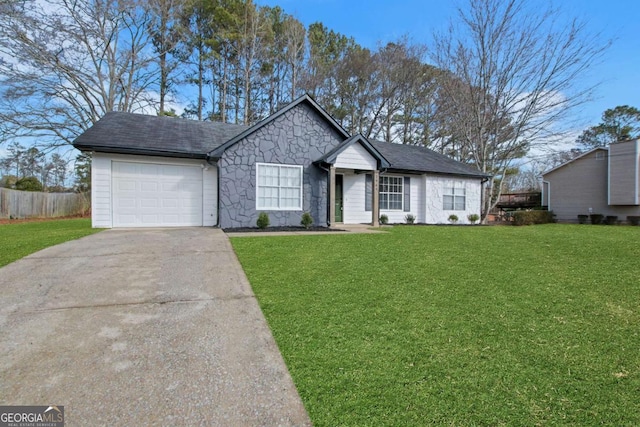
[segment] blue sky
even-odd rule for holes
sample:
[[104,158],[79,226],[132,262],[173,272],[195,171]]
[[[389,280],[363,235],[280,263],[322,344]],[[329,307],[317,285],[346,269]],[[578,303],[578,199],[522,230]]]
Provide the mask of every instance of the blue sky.
[[[329,28],[353,38],[361,45],[372,48],[378,43],[392,41],[406,34],[414,41],[430,45],[432,31],[446,30],[450,18],[455,17],[455,5],[461,3],[450,0],[398,0],[394,1],[374,0],[256,0],[257,4],[277,5],[307,25],[319,21]],[[640,0],[563,0],[555,2],[570,16],[576,17],[586,23],[591,33],[600,33],[603,40],[613,39],[614,43],[605,56],[601,64],[593,67],[589,82],[602,82],[596,93],[596,99],[583,107],[582,111],[576,111],[577,118],[585,127],[597,124],[604,110],[620,105],[630,105],[640,108],[640,29],[637,24],[640,19]],[[549,4],[541,0],[540,4]]]

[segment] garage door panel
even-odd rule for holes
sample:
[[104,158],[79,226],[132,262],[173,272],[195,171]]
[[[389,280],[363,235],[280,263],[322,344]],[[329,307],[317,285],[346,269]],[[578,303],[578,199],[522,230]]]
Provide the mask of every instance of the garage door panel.
[[183,181],[177,186],[181,189],[180,190],[188,193],[195,192],[199,191],[201,188],[201,183],[192,181]]
[[119,218],[123,223],[131,223],[135,222],[136,218],[136,215],[134,214],[121,214],[120,213]]
[[157,208],[158,206],[158,200],[156,199],[141,199],[140,202],[140,207],[144,209],[145,208]]
[[113,194],[113,222],[115,227],[172,226],[202,226],[202,169],[198,166],[188,166],[123,162],[112,162]]
[[135,198],[131,198],[123,197],[117,200],[117,207],[123,209],[132,208],[130,209],[135,209],[137,205],[137,202]]
[[177,182],[163,182],[162,181],[161,186],[163,192],[174,192],[179,190],[179,183]]
[[143,192],[157,192],[159,189],[159,183],[154,181],[149,181],[145,180],[140,182],[140,191]]
[[131,175],[137,175],[138,171],[138,164],[135,163],[121,162],[113,163],[113,171],[117,173],[122,176]]
[[170,165],[162,165],[160,173],[168,179],[172,179],[180,180],[187,179],[201,181],[202,177],[201,168],[195,167],[190,167],[186,168],[182,166]]
[[155,176],[159,174],[160,170],[160,166],[156,164],[139,163],[138,166],[137,174],[151,176]]
[[197,221],[199,217],[199,216],[194,214],[192,215],[185,215],[186,219],[189,221]]
[[151,224],[161,222],[157,214],[143,214],[139,216],[143,223],[146,224]]
[[126,179],[121,179],[117,181],[116,180],[116,185],[114,188],[119,191],[132,191],[132,192],[136,190],[136,183],[134,180]]
[[173,199],[163,199],[162,202],[162,207],[165,208],[178,208],[179,206],[179,204],[177,200]]
[[200,204],[192,200],[188,199],[183,199],[179,201],[180,205],[179,204],[180,208],[184,210],[185,214],[193,214],[195,209],[200,206]]
[[179,167],[177,166],[168,165],[164,165],[161,167],[161,171],[160,173],[164,176],[168,178],[173,177],[184,177],[186,172],[185,171],[181,171]]

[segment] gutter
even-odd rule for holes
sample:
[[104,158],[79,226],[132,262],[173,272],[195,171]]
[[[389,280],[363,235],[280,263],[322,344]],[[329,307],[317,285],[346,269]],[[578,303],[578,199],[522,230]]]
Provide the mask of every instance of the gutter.
[[112,147],[107,147],[103,146],[97,147],[89,145],[74,145],[75,148],[81,151],[86,151],[107,153],[114,154],[140,155],[149,156],[183,158],[205,160],[208,158],[207,154],[181,152],[158,150],[138,149],[134,148]]

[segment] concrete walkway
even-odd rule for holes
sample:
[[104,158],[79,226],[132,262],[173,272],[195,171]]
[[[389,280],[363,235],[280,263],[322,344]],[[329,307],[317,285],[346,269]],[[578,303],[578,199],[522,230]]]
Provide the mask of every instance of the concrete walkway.
[[255,298],[227,238],[221,230],[205,228],[110,230],[43,250],[0,269],[0,405],[65,405],[66,426],[200,425],[215,426],[304,426],[310,422]]

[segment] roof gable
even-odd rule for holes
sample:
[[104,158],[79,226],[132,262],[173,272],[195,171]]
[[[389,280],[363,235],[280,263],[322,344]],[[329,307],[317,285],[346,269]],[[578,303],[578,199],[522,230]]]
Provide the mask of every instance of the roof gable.
[[347,138],[351,137],[347,131],[308,95],[305,94],[270,116],[250,127],[218,147],[212,150],[208,153],[208,157],[216,159],[221,157],[226,149],[252,134],[266,125],[274,121],[285,114],[289,111],[304,103],[308,105],[315,111],[340,134]]
[[574,158],[566,162],[562,163],[562,164],[542,173],[541,175],[544,176],[548,174],[564,167],[570,164],[591,154],[596,151],[602,150],[603,151],[608,151],[608,148],[604,147],[596,147],[586,152],[581,154]]
[[367,138],[360,134],[357,134],[349,138],[341,144],[337,146],[314,163],[332,164],[336,162],[338,156],[347,148],[355,144],[360,144],[376,161],[378,165],[378,168],[387,168],[391,165],[378,150],[371,145]]

